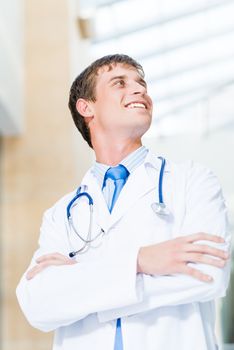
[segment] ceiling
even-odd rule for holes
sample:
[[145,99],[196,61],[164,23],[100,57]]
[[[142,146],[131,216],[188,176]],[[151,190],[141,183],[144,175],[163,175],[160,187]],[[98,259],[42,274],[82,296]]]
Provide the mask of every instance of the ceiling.
[[234,127],[234,122],[234,0],[182,0],[178,1],[170,0],[134,0],[108,1],[80,0],[82,11],[92,11],[95,35],[91,43],[91,55],[93,59],[112,53],[126,53],[140,62],[144,66],[149,92],[154,101],[153,127],[151,128],[150,135],[157,136],[169,136],[175,134],[187,132],[204,134]]

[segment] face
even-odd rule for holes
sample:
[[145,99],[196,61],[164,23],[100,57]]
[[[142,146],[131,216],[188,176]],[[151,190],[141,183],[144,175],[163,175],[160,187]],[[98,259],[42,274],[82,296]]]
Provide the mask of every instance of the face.
[[147,92],[147,84],[134,67],[116,63],[110,71],[108,67],[103,67],[99,70],[96,82],[96,101],[91,103],[92,114],[92,118],[89,125],[91,133],[102,133],[102,135],[107,135],[139,138],[147,131],[150,126],[152,117],[152,101]]

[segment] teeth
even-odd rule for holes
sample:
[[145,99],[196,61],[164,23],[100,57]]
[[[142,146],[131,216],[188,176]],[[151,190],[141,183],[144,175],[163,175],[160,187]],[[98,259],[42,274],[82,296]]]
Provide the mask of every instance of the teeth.
[[142,103],[129,103],[131,104],[127,105],[127,108],[144,108],[145,109],[146,108],[144,104]]

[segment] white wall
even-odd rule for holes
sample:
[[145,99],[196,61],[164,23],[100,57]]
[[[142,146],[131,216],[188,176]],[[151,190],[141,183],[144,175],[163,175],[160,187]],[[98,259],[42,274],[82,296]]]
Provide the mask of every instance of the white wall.
[[174,161],[194,160],[207,166],[213,170],[220,180],[229,209],[232,220],[234,223],[234,158],[233,154],[234,148],[234,132],[232,128],[229,130],[219,131],[203,137],[196,135],[183,135],[165,138],[163,139],[144,138],[144,144],[151,148],[156,154],[165,156],[167,158]]
[[4,135],[12,135],[17,134],[22,130],[23,124],[23,20],[24,0],[14,0],[8,1],[0,0],[0,77],[1,75],[0,84],[0,133]]
[[[69,37],[70,71],[70,86],[76,77],[76,76],[91,63],[91,58],[89,53],[90,43],[90,39],[82,39],[79,29],[77,21],[80,11],[79,2],[76,0],[68,0],[69,8],[69,14],[70,18],[69,27]],[[77,167],[80,182],[85,173],[92,163],[94,158],[93,151],[89,147],[87,143],[83,139],[81,135],[74,125],[73,132],[73,137],[74,151],[76,156],[74,160],[74,167]]]

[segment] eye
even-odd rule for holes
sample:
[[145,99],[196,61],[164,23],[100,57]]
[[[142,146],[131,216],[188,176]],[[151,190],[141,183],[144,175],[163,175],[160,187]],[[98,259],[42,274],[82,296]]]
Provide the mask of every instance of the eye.
[[116,86],[120,86],[121,87],[125,86],[125,81],[123,79],[119,79],[115,81],[114,85]]
[[145,88],[147,91],[147,85],[145,81],[144,80],[140,80],[139,83],[139,84]]

